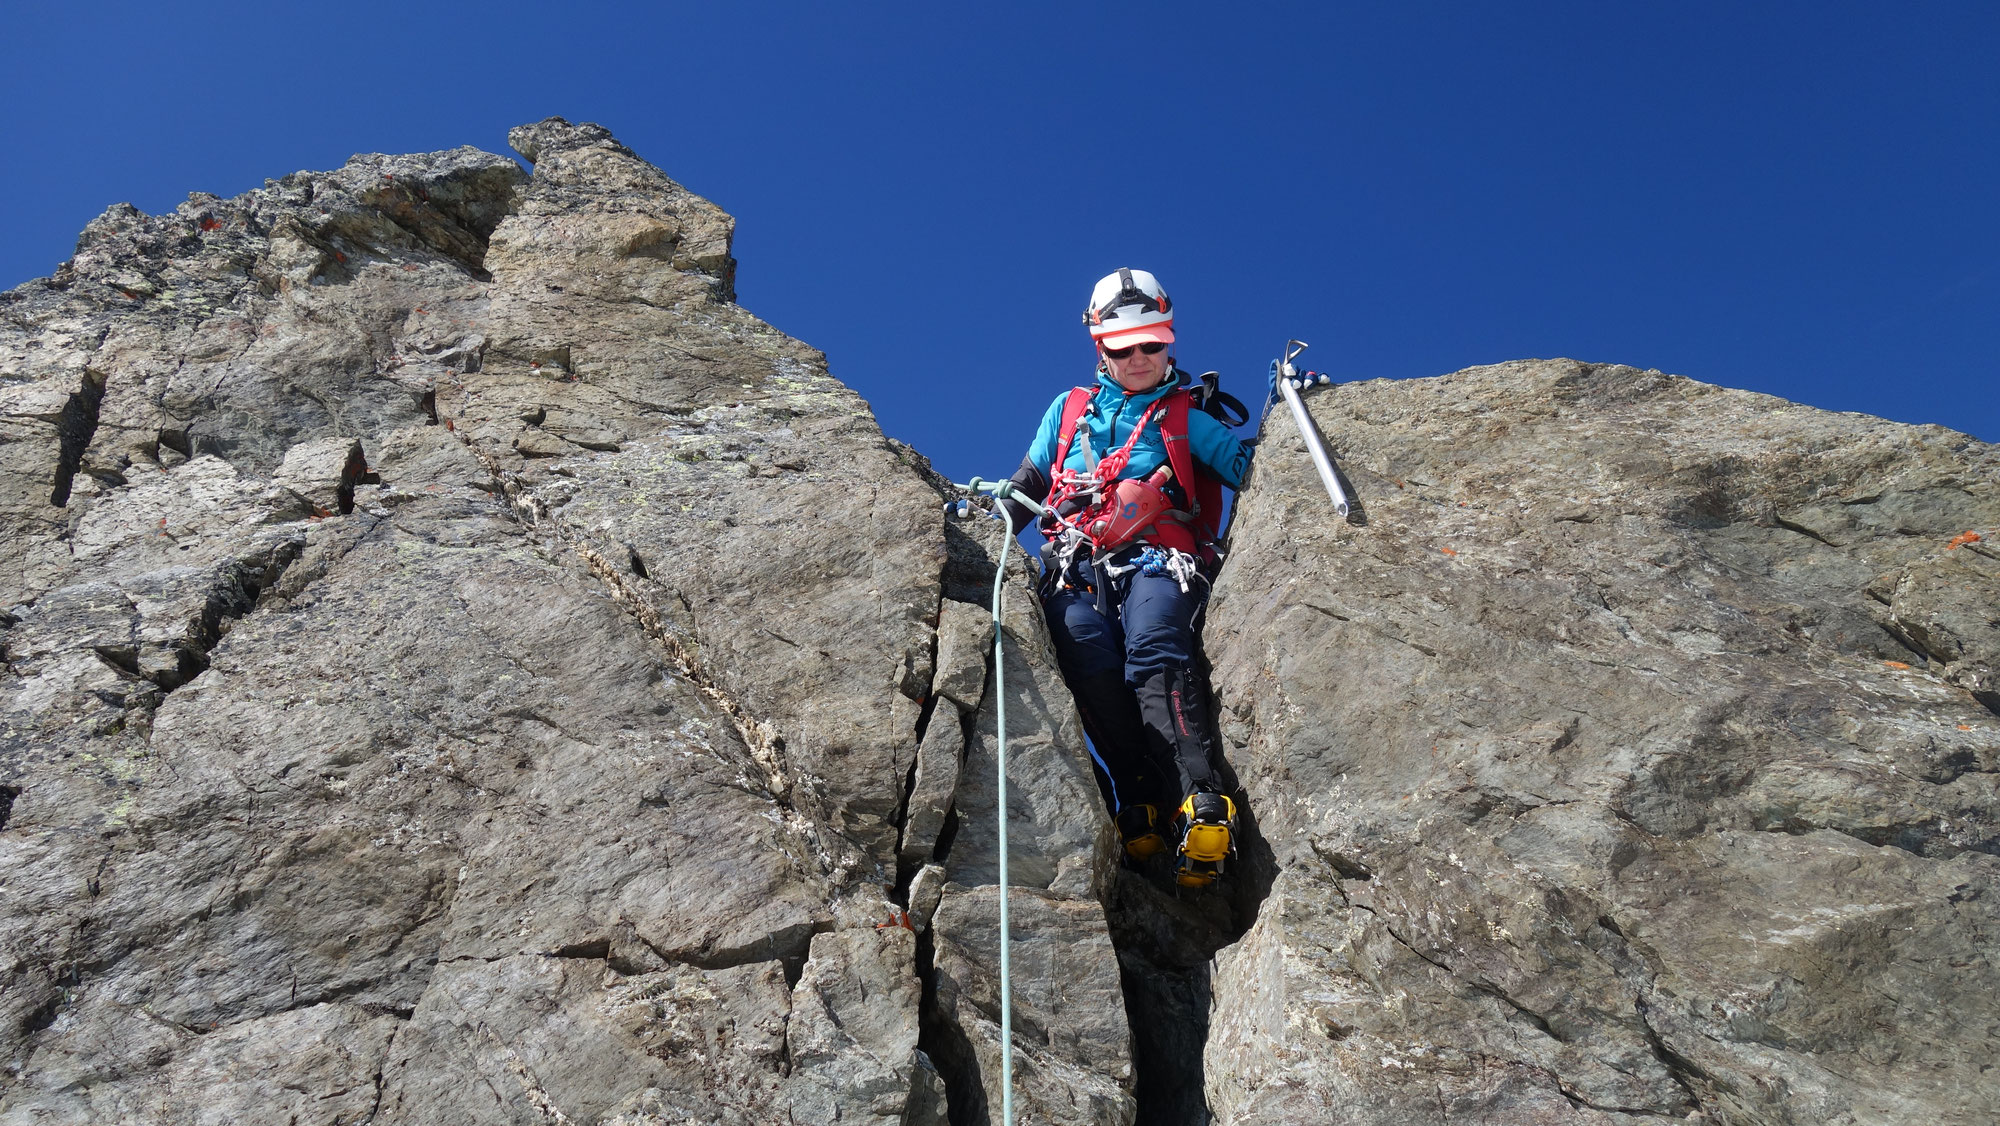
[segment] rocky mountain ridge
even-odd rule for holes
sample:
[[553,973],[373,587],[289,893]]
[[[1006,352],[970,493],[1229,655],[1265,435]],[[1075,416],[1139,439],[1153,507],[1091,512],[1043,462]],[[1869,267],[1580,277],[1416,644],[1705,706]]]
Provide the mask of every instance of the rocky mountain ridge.
[[1208,619],[1224,738],[1253,820],[1229,893],[1179,897],[1121,866],[1018,554],[1009,566],[1005,678],[990,670],[996,523],[945,517],[945,484],[804,346],[734,305],[730,219],[594,127],[550,119],[509,134],[534,171],[483,151],[367,157],[156,217],[109,209],[56,276],[0,295],[0,980],[0,1122],[984,1122],[998,1117],[996,705],[1007,694],[1018,1121],[1077,1122],[1977,1122],[1996,1092],[1994,928],[2000,495],[1995,449],[1947,431],[1814,411],[1653,372],[1552,360],[1337,387],[1309,399],[1367,513],[1334,523],[1287,419],[1271,419]]

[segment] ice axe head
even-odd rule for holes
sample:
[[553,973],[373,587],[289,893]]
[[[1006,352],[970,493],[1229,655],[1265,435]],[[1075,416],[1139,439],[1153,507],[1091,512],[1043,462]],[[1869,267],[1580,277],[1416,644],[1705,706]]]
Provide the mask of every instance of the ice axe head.
[[1306,343],[1298,340],[1288,340],[1280,364],[1280,374],[1285,377],[1291,377],[1296,373],[1292,362],[1310,346]]

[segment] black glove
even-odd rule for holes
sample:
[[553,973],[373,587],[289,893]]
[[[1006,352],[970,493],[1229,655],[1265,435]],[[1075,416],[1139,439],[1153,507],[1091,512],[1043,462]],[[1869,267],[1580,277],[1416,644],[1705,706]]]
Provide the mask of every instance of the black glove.
[[[1023,462],[1009,480],[1015,491],[1039,503],[1049,495],[1050,482],[1033,463],[1031,459],[1024,457]],[[1017,533],[1030,525],[1034,519],[1034,513],[1024,505],[1010,499],[1003,499],[998,502],[1008,520],[1011,528]]]

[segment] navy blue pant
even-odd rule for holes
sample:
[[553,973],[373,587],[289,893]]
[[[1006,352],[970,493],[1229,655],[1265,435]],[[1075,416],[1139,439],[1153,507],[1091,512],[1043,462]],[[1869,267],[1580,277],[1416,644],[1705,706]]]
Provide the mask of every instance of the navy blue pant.
[[[1110,582],[1111,615],[1100,613],[1097,593],[1081,590],[1054,589],[1042,600],[1050,631],[1065,677],[1073,680],[1096,673],[1116,672],[1134,689],[1151,675],[1192,665],[1196,651],[1194,620],[1208,594],[1205,582],[1195,581],[1185,593],[1172,577],[1135,573]],[[1079,563],[1085,574],[1090,574],[1087,564]]]
[[1043,607],[1061,670],[1077,702],[1100,767],[1099,783],[1109,808],[1140,802],[1173,807],[1186,792],[1218,787],[1211,760],[1205,684],[1196,672],[1198,648],[1195,620],[1207,598],[1207,583],[1196,579],[1185,592],[1174,578],[1134,572],[1106,582],[1082,560],[1067,572],[1068,586],[1051,575],[1043,589]]

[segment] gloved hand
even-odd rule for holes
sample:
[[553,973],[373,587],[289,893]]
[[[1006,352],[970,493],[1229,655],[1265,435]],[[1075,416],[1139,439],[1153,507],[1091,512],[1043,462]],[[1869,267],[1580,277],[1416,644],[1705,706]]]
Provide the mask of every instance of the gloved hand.
[[[1046,498],[1050,490],[1049,482],[1030,459],[1024,457],[1021,465],[1007,483],[1012,489],[1038,502]],[[1016,501],[1003,497],[996,504],[996,515],[1003,511],[1012,526],[1017,532],[1031,525],[1035,519],[1034,514],[1025,506]]]
[[[1274,359],[1271,363],[1269,371],[1269,392],[1271,401],[1275,401],[1279,395],[1277,381],[1280,377],[1280,361]],[[1301,366],[1295,363],[1292,378],[1308,383],[1327,378],[1320,373],[1308,371]]]
[[1280,361],[1276,359],[1271,361],[1268,373],[1267,404],[1276,402],[1279,397],[1277,382],[1280,376]]

